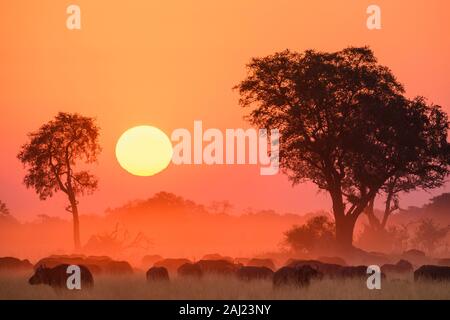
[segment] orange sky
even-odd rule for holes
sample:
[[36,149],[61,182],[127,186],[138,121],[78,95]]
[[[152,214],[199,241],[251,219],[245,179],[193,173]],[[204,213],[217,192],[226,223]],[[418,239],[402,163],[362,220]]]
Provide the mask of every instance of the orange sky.
[[[114,146],[121,133],[130,127],[143,124],[155,125],[169,134],[178,127],[192,128],[193,120],[203,120],[204,127],[231,128],[246,126],[242,119],[245,111],[237,105],[238,94],[230,89],[245,76],[245,65],[251,57],[265,55],[288,48],[301,51],[310,48],[329,51],[339,50],[347,46],[370,45],[381,62],[391,68],[405,86],[409,95],[421,94],[450,111],[450,92],[448,88],[450,69],[449,18],[450,2],[445,0],[385,1],[344,0],[338,1],[263,1],[259,0],[193,1],[19,0],[0,1],[0,145],[1,155],[0,178],[0,199],[6,202],[15,216],[29,220],[37,214],[64,214],[65,199],[60,196],[42,203],[33,192],[22,185],[24,171],[16,156],[21,144],[26,141],[26,133],[36,129],[59,111],[76,112],[96,117],[101,128],[103,152],[94,171],[100,179],[100,189],[92,196],[81,199],[81,212],[102,212],[105,208],[120,205],[131,199],[148,197],[160,190],[170,191],[205,204],[215,200],[228,199],[238,207],[273,208],[282,211],[305,212],[322,208],[330,209],[326,195],[317,196],[314,185],[306,184],[293,188],[284,176],[259,176],[258,166],[171,166],[158,176],[144,178],[132,176],[119,167],[114,155]],[[82,31],[70,31],[65,27],[66,7],[71,3],[80,5],[82,12]],[[374,2],[382,8],[382,31],[369,31],[366,27],[366,7]],[[432,195],[424,193],[416,193],[402,198],[404,205],[421,205]],[[450,190],[450,185],[432,194]]]

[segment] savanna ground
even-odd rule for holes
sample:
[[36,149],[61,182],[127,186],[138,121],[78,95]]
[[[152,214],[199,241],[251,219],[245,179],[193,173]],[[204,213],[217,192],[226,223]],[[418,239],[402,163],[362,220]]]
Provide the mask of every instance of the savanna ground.
[[365,280],[332,280],[328,279],[312,282],[309,288],[299,288],[287,287],[279,289],[273,289],[271,281],[261,281],[243,282],[231,277],[215,276],[209,276],[200,280],[180,278],[174,278],[168,283],[146,283],[145,274],[135,274],[131,276],[99,276],[95,278],[95,287],[90,291],[58,293],[48,286],[44,285],[32,286],[27,283],[29,275],[25,274],[7,275],[3,273],[0,277],[0,299],[157,299],[181,299],[204,300],[208,299],[229,300],[247,299],[252,300],[277,299],[294,300],[323,299],[420,299],[441,299],[450,300],[450,284],[446,282],[415,282],[409,277],[382,281],[381,290],[371,290],[367,289]]

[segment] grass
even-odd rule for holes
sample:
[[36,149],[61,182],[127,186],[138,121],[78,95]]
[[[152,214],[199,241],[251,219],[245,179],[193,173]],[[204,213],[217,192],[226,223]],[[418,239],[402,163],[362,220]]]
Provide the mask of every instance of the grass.
[[201,300],[208,299],[231,300],[248,299],[253,300],[276,299],[300,299],[304,300],[313,299],[414,299],[441,299],[450,300],[450,282],[422,282],[416,283],[410,278],[383,281],[381,290],[367,290],[365,280],[333,280],[327,279],[320,281],[312,282],[309,288],[291,288],[273,289],[271,281],[263,281],[243,282],[231,277],[209,276],[200,280],[175,278],[168,283],[147,283],[144,274],[137,274],[130,276],[103,276],[95,278],[95,287],[90,291],[85,291],[58,293],[48,286],[43,285],[33,286],[29,285],[27,281],[29,275],[8,275],[2,274],[0,278],[0,299],[154,299],[186,299]]

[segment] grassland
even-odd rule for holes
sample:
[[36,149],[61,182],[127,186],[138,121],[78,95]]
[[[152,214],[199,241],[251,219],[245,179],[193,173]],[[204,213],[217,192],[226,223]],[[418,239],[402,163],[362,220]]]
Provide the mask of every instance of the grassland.
[[243,282],[231,277],[210,276],[200,280],[175,278],[168,283],[147,283],[144,274],[137,274],[130,276],[103,276],[95,278],[95,288],[89,291],[58,293],[51,288],[44,285],[32,286],[27,283],[28,275],[24,274],[8,275],[3,273],[0,277],[0,299],[191,299],[196,300],[211,299],[236,300],[243,299],[259,300],[266,299],[402,299],[441,299],[450,300],[450,282],[424,282],[416,283],[409,277],[393,280],[383,280],[381,290],[368,290],[365,281],[359,280],[326,280],[312,282],[309,288],[290,288],[274,289],[270,281],[263,281]]

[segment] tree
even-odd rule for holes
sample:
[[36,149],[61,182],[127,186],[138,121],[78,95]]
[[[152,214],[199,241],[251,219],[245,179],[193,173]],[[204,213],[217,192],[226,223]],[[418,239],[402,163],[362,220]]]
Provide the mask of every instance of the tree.
[[330,243],[332,243],[334,238],[334,223],[326,216],[318,216],[309,219],[303,226],[295,226],[285,233],[285,241],[287,245],[297,252],[318,253],[330,249]]
[[101,149],[98,142],[99,130],[95,123],[94,119],[80,115],[60,112],[54,119],[43,125],[36,131],[29,134],[29,142],[23,145],[18,155],[19,159],[28,170],[23,183],[29,188],[34,188],[40,199],[45,200],[60,190],[68,196],[69,204],[66,210],[72,214],[73,220],[73,231],[75,249],[80,249],[80,237],[78,205],[78,196],[86,194],[90,194],[97,189],[98,180],[88,171],[81,169],[76,172],[76,167],[80,162],[90,164],[97,161],[97,157]]
[[246,118],[254,125],[266,128],[278,128],[281,134],[280,161],[281,168],[294,184],[311,181],[330,195],[336,226],[336,240],[342,250],[347,251],[352,248],[354,226],[359,216],[390,178],[397,175],[404,176],[404,171],[413,168],[426,149],[428,135],[423,134],[428,125],[433,127],[427,113],[433,112],[439,120],[434,132],[440,144],[434,148],[449,150],[446,138],[448,123],[445,113],[437,106],[428,106],[419,98],[410,101],[404,97],[404,89],[389,69],[378,64],[373,52],[367,47],[357,48],[352,47],[333,53],[326,53],[309,50],[303,53],[292,52],[288,50],[261,58],[254,58],[247,67],[248,73],[246,79],[236,86],[240,94],[240,106],[253,108]]
[[421,246],[426,249],[429,253],[433,253],[435,249],[446,236],[450,230],[450,226],[446,227],[441,227],[434,223],[433,219],[422,219],[419,225],[416,230],[415,237],[413,240],[414,244]]

